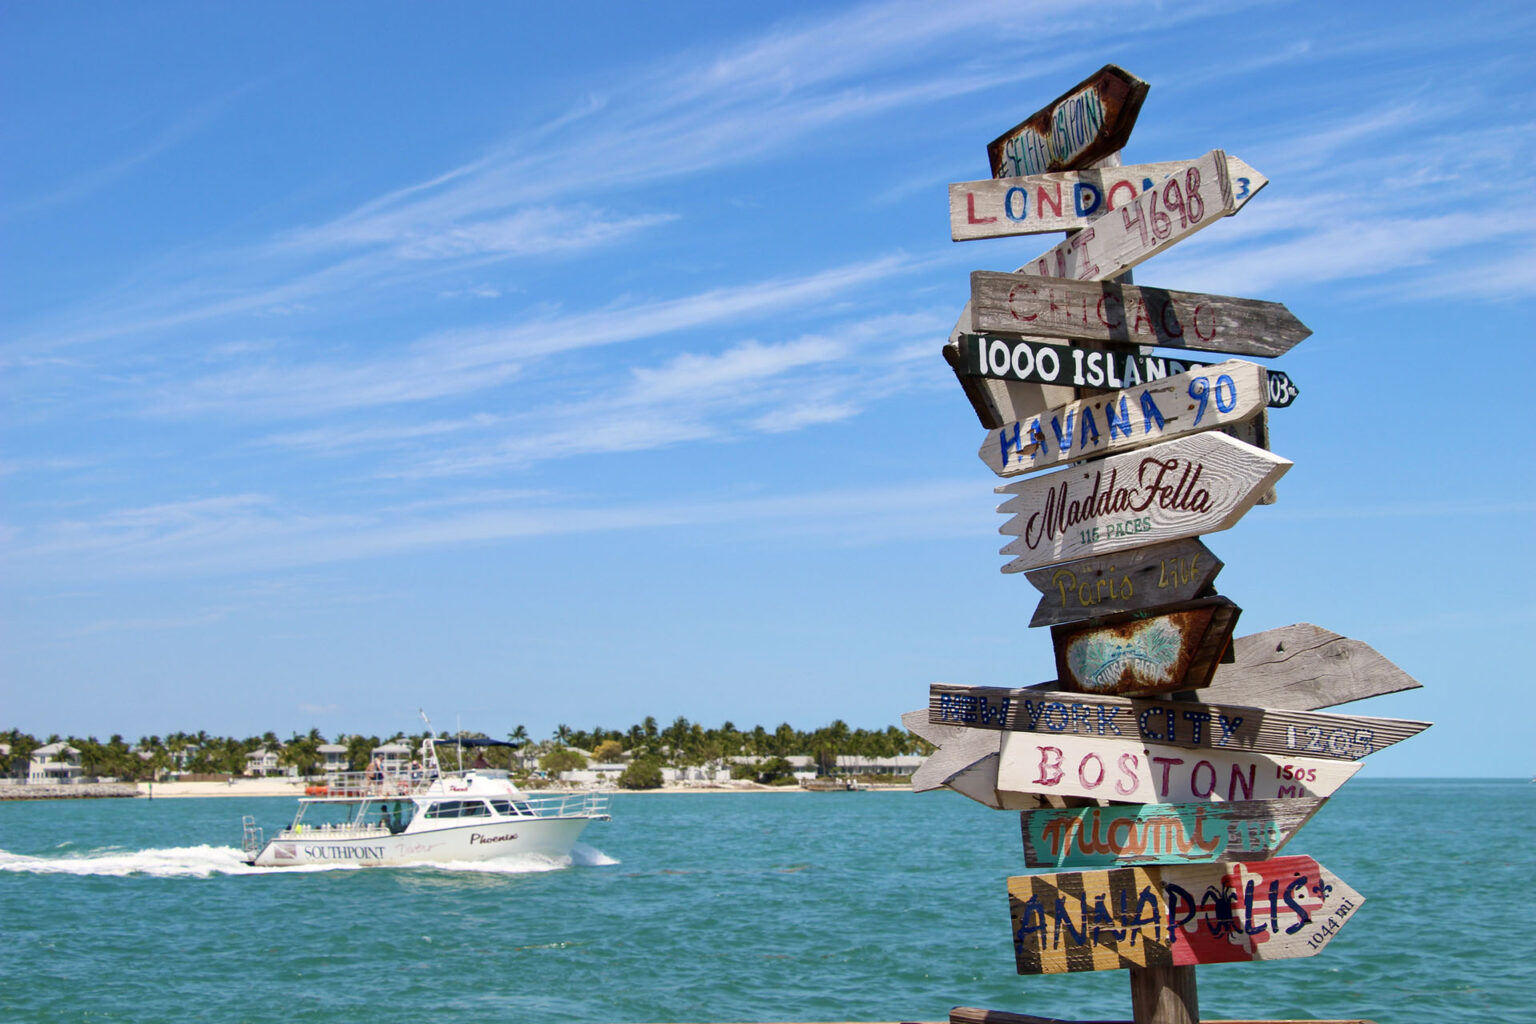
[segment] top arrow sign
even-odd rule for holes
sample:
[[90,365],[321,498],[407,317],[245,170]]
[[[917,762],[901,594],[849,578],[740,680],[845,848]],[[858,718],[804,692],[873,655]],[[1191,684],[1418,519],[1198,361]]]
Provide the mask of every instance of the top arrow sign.
[[993,178],[1013,177],[1080,168],[1121,149],[1131,132],[1150,85],[1110,63],[987,145]]

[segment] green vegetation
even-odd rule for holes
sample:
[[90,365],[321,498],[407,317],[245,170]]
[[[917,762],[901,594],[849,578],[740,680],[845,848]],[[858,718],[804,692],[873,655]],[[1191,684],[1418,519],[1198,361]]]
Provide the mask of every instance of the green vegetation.
[[[770,782],[792,781],[788,756],[810,756],[825,775],[842,755],[882,758],[906,754],[927,755],[933,747],[896,726],[876,730],[854,729],[839,720],[807,733],[783,722],[770,732],[761,725],[739,730],[730,720],[713,729],[679,716],[665,728],[649,717],[624,729],[575,729],[562,722],[548,740],[534,741],[520,723],[504,737],[520,747],[476,747],[475,739],[491,739],[486,733],[466,733],[438,738],[438,752],[445,769],[458,768],[458,747],[462,743],[464,764],[479,763],[527,777],[532,764],[549,775],[588,766],[588,754],[599,763],[629,762],[622,784],[632,788],[654,788],[664,766],[689,767],[741,757],[766,759],[754,765],[732,765],[732,776]],[[145,736],[131,746],[118,734],[108,739],[49,736],[45,742],[66,741],[80,752],[82,773],[88,777],[148,780],[179,774],[243,775],[248,769],[247,756],[262,748],[274,754],[279,769],[291,768],[303,776],[319,774],[325,767],[319,747],[329,742],[316,728],[281,741],[273,732],[242,738],[212,736],[204,731]],[[344,733],[331,742],[345,747],[348,770],[362,771],[367,765],[375,746],[396,741],[417,752],[425,735],[399,733],[385,737]],[[43,743],[23,731],[0,732],[0,742],[11,747],[10,757],[0,762],[0,776],[25,774],[28,757]]]

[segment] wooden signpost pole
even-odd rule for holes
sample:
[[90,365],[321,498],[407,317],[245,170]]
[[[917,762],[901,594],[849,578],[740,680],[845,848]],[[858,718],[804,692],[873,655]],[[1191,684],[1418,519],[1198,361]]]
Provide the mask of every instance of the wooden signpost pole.
[[[1285,373],[1242,360],[1215,363],[1155,355],[1156,347],[1271,359],[1312,333],[1280,303],[1133,285],[1129,269],[1241,208],[1268,180],[1219,148],[1195,160],[1122,167],[1120,157],[1148,84],[1108,65],[1005,133],[988,147],[993,180],[949,186],[951,232],[955,241],[1067,230],[1067,239],[1012,273],[975,272],[968,302],[943,352],[988,434],[977,454],[1005,483],[1006,572],[1023,572],[1042,596],[1028,626],[1051,628],[1057,679],[1022,689],[933,684],[928,708],[903,715],[904,725],[938,747],[912,777],[913,790],[948,788],[994,809],[1018,811],[1025,865],[1045,871],[1006,882],[1018,973],[1128,970],[1134,1024],[1200,1024],[1195,965],[1312,956],[1332,941],[1364,898],[1309,856],[1279,852],[1373,751],[1415,735],[1429,723],[1318,712],[1321,708],[1419,685],[1368,646],[1304,623],[1231,640],[1239,608],[1213,588],[1222,565],[1198,537],[1234,526],[1256,504],[1266,504],[1290,461],[1268,452],[1267,409],[1290,406],[1298,389]],[[1072,1024],[1061,1019],[957,1006],[950,1024]]]

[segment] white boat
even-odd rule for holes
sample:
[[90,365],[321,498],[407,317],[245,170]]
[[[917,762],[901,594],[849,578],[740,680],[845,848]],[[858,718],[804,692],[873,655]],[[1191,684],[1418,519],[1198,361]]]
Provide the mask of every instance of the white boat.
[[252,816],[244,817],[243,848],[249,865],[266,867],[346,863],[368,866],[477,861],[532,855],[555,859],[567,857],[589,822],[610,820],[607,794],[582,794],[530,797],[517,788],[503,771],[485,769],[440,773],[430,738],[423,742],[423,765],[404,770],[333,774],[301,800],[293,822],[267,840]]

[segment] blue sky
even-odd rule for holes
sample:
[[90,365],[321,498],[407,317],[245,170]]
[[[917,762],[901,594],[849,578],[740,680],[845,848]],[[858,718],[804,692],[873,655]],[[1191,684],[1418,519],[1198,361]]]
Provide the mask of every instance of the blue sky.
[[1057,235],[951,243],[945,185],[987,177],[986,142],[1108,61],[1152,83],[1126,162],[1189,159],[1219,146],[1272,179],[1241,213],[1137,268],[1137,283],[1283,301],[1316,333],[1279,361],[1303,394],[1271,419],[1273,449],[1296,462],[1270,506],[1206,542],[1227,563],[1217,587],[1243,607],[1240,634],[1305,620],[1370,643],[1425,685],[1353,710],[1437,721],[1436,728],[1369,761],[1368,775],[1530,775],[1531,667],[1519,637],[1536,625],[1536,502],[1528,414],[1536,256],[1532,129],[1536,15],[1526,6],[1223,4],[383,5],[13,4],[0,11],[0,353],[5,399],[0,459],[0,725],[46,734],[412,729],[420,705],[440,724],[487,729],[624,726],[641,718],[881,727],[925,702],[929,682],[1028,685],[1054,676],[1048,632],[1026,628],[1036,595],[1021,576],[1002,576],[994,477],[974,454],[984,433],[938,353],[977,269],[1009,270],[1055,244]]

